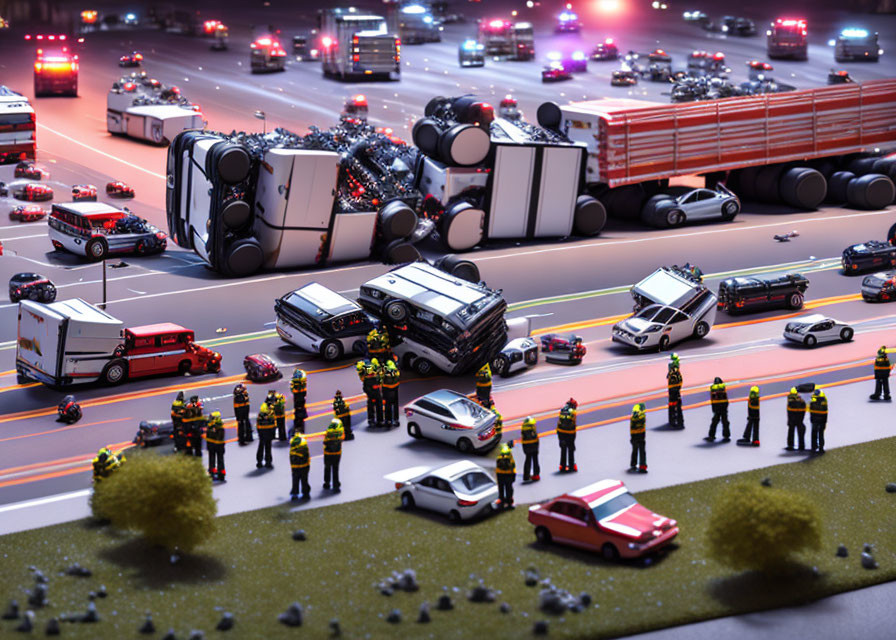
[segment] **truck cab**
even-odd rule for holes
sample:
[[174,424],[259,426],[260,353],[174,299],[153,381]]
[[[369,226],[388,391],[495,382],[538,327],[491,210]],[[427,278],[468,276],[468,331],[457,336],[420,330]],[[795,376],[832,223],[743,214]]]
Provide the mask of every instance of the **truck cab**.
[[800,60],[808,60],[807,35],[807,20],[799,18],[778,18],[775,22],[771,23],[770,28],[766,31],[767,39],[767,53],[770,58],[794,58]]
[[119,354],[128,362],[127,372],[129,377],[139,377],[176,372],[182,374],[190,372],[216,372],[220,370],[221,355],[194,342],[194,332],[179,325],[170,322],[129,328],[124,329],[124,344]]
[[68,46],[53,46],[51,47],[41,47],[36,50],[36,57],[34,65],[34,92],[36,97],[55,95],[77,96],[79,68],[78,55],[71,52]]
[[501,19],[494,19],[490,20],[482,20],[479,24],[479,42],[483,43],[486,55],[509,55],[513,53],[513,45],[511,31],[511,22]]
[[388,32],[386,20],[380,16],[372,14],[361,14],[353,8],[324,10],[319,13],[319,31],[321,35],[321,51],[322,69],[325,76],[345,80],[359,78],[369,78],[395,80],[400,79],[400,59],[401,41],[399,37]]
[[272,36],[264,36],[258,38],[250,44],[250,66],[253,73],[264,71],[285,71],[286,52],[278,40]]

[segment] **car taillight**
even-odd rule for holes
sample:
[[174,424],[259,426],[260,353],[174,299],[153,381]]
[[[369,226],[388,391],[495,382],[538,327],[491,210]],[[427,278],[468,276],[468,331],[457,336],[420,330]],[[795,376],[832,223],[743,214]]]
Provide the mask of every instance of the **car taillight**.
[[402,489],[405,485],[405,483],[399,482],[395,482],[395,487],[398,491],[398,489]]
[[469,506],[474,506],[478,504],[478,501],[474,501],[466,500],[459,499],[457,502],[457,506],[462,506],[460,507]]
[[162,232],[157,232],[155,235],[157,239],[162,240],[166,239],[166,234]]

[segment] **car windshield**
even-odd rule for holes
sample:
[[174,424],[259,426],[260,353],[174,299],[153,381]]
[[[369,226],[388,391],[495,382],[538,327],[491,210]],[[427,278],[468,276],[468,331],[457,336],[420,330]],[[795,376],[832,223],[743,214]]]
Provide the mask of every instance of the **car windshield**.
[[285,297],[284,302],[298,312],[308,317],[320,321],[328,319],[332,317],[329,313],[325,311],[304,297],[294,292]]
[[487,414],[486,410],[479,405],[465,398],[459,398],[459,399],[448,404],[448,407],[455,416],[459,418],[466,417],[472,417],[476,419],[481,418]]
[[481,471],[472,471],[454,479],[451,483],[452,488],[463,493],[475,493],[485,488],[491,487],[494,483],[490,477],[485,473]]
[[626,491],[618,496],[592,509],[595,517],[598,522],[620,511],[637,503],[633,495]]
[[635,315],[635,317],[647,320],[651,320],[657,314],[658,310],[660,310],[663,308],[653,305],[651,305],[643,309]]

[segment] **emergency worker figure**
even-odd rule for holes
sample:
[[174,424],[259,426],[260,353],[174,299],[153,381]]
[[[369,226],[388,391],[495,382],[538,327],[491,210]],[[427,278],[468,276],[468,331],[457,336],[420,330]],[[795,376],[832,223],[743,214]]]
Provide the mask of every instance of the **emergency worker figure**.
[[265,402],[273,414],[275,421],[277,432],[277,437],[279,441],[287,441],[286,418],[286,403],[285,396],[275,390],[269,390]]
[[345,440],[354,440],[352,428],[350,407],[345,401],[340,390],[337,390],[333,400],[333,412],[336,418],[340,420],[344,428]]
[[377,329],[373,328],[368,334],[366,338],[368,355],[369,359],[379,359],[383,357],[384,351],[380,335]]
[[341,490],[341,484],[339,480],[339,467],[342,451],[342,442],[344,438],[344,431],[340,420],[334,418],[331,422],[326,431],[323,442],[324,448],[324,480],[323,489],[330,489],[332,480],[332,490],[338,494]]
[[668,423],[671,428],[680,429],[684,428],[681,394],[683,379],[680,369],[680,363],[678,353],[672,353],[668,367],[667,377],[668,395]]
[[499,493],[499,501],[502,508],[509,509],[514,509],[513,494],[513,484],[515,480],[516,470],[515,463],[509,444],[502,444],[496,462],[496,471]]
[[310,498],[310,485],[308,480],[310,468],[310,455],[308,445],[303,433],[296,431],[292,437],[290,443],[290,450],[289,454],[292,478],[292,485],[290,493],[291,501],[298,501],[300,488],[302,493],[302,499],[306,500]]
[[577,402],[571,397],[560,411],[556,429],[560,450],[560,457],[559,472],[577,472],[577,467],[575,460],[575,445],[577,426]]
[[809,409],[811,428],[811,451],[818,454],[824,454],[824,436],[828,415],[828,404],[827,399],[822,389],[816,389],[810,401]]
[[539,438],[536,427],[536,421],[530,415],[522,422],[521,432],[522,446],[525,457],[523,472],[523,483],[540,481],[540,468],[538,456],[539,452]]
[[806,410],[806,403],[797,391],[796,387],[792,387],[787,397],[787,420],[788,430],[786,451],[794,451],[794,432],[796,432],[798,439],[798,450],[805,450],[805,433],[806,429],[804,421]]
[[497,445],[502,441],[503,435],[503,417],[499,411],[495,407],[492,410],[496,417],[494,425],[495,435],[495,441]]
[[489,364],[487,362],[479,369],[475,375],[476,392],[477,400],[483,407],[490,408],[493,406],[491,397],[492,385],[492,375]]
[[99,450],[97,456],[92,460],[93,470],[93,482],[97,483],[108,477],[122,465],[126,460],[123,454],[115,455],[108,447],[104,447]]
[[186,404],[184,415],[182,421],[185,439],[185,454],[201,457],[202,453],[202,441],[205,424],[205,418],[203,414],[203,405],[198,396],[195,395],[190,397],[190,401]]
[[399,420],[399,383],[400,373],[396,364],[393,360],[386,360],[382,375],[382,393],[384,405],[384,426],[391,427],[398,427],[400,423]]
[[883,393],[883,400],[887,401],[891,400],[889,385],[889,378],[892,367],[887,354],[887,350],[885,346],[881,346],[878,351],[874,364],[875,392],[869,397],[873,400],[880,400]]
[[737,441],[737,444],[748,446],[760,446],[759,434],[760,414],[760,398],[758,386],[753,386],[750,390],[748,400],[748,412],[746,428],[742,438]]
[[222,418],[220,412],[216,410],[211,413],[208,419],[206,427],[205,436],[206,444],[208,452],[208,472],[212,480],[225,481],[226,472],[224,458],[226,442],[225,441],[225,431]]
[[715,436],[717,427],[720,421],[722,424],[722,431],[723,441],[726,442],[730,440],[730,426],[728,416],[728,409],[729,403],[726,386],[720,377],[716,377],[710,388],[710,396],[712,412],[712,417],[708,435],[705,440],[711,442],[715,441]]
[[234,412],[237,423],[238,444],[241,446],[253,441],[252,428],[250,417],[250,398],[248,390],[243,383],[239,383],[233,390],[233,402]]
[[290,439],[296,431],[301,433],[305,433],[304,421],[307,416],[306,404],[307,386],[307,377],[305,371],[298,368],[296,368],[290,381],[290,389],[293,397],[294,411],[294,422],[293,427],[290,431]]
[[261,469],[264,460],[264,467],[271,469],[273,468],[272,459],[272,444],[275,434],[276,421],[272,410],[265,401],[261,406],[257,418],[258,445],[256,457],[257,462],[256,467]]
[[184,391],[179,391],[175,399],[172,403],[170,415],[172,420],[174,447],[175,451],[179,452],[184,450],[186,440],[184,434],[183,418],[185,413]]
[[632,447],[630,465],[630,471],[637,471],[641,473],[647,473],[646,452],[646,423],[645,406],[640,403],[633,406],[630,422],[630,442]]
[[367,406],[368,428],[373,428],[382,427],[384,418],[382,402],[381,387],[380,369],[378,360],[373,359],[369,361],[361,361],[356,365],[362,382],[363,390],[367,397]]

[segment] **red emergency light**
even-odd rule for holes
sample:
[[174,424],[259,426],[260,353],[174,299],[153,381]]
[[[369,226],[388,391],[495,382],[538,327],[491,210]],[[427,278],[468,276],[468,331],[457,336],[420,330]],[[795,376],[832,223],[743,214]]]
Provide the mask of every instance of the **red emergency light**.
[[328,49],[335,44],[334,40],[328,36],[324,36],[321,40],[321,42],[322,46],[326,49]]
[[352,99],[354,106],[367,106],[368,102],[366,96],[362,94],[357,94]]
[[716,60],[724,60],[726,55],[722,52],[716,52],[712,57]]

